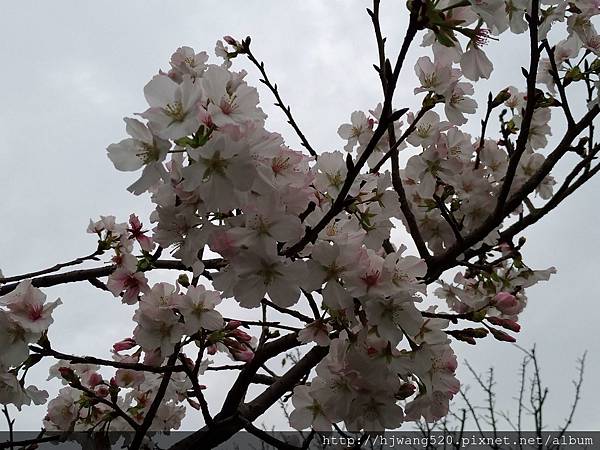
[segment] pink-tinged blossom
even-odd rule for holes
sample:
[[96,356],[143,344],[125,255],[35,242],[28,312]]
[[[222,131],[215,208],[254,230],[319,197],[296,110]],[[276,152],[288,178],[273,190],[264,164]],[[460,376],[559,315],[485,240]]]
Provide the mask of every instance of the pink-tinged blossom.
[[132,305],[136,303],[140,294],[148,291],[149,289],[146,278],[142,272],[133,271],[129,268],[125,267],[119,267],[110,275],[107,282],[107,286],[110,292],[116,297],[122,293],[122,301],[123,303]]
[[317,173],[315,181],[315,185],[322,193],[329,194],[333,199],[337,196],[344,183],[347,173],[347,169],[343,154],[338,151],[330,153],[325,153],[320,156],[315,166]]
[[164,139],[178,139],[192,134],[197,131],[199,124],[197,113],[199,104],[202,98],[202,90],[199,83],[195,83],[190,76],[184,76],[180,85],[165,75],[157,75],[144,87],[144,93],[150,107],[140,115],[149,121],[150,128],[160,137]]
[[212,210],[228,211],[240,205],[242,198],[241,194],[250,190],[254,181],[256,170],[250,156],[248,146],[242,141],[236,142],[226,136],[221,135],[196,151],[190,151],[190,155],[194,162],[183,169],[184,182],[182,186],[187,192],[197,189],[206,207]]
[[[424,113],[420,120],[418,121],[414,131],[408,136],[407,141],[414,146],[423,146],[424,148],[432,144],[438,140],[440,132],[449,128],[449,124],[446,122],[440,122],[440,116],[434,111],[431,110]],[[409,115],[409,123],[412,123],[415,118],[413,115]]]
[[137,240],[141,247],[143,251],[149,252],[153,250],[154,244],[151,238],[145,235],[148,231],[142,231],[143,226],[139,219],[135,214],[131,214],[129,219],[129,223],[130,227],[128,230],[130,234],[130,238]]
[[445,108],[444,110],[449,122],[455,125],[464,125],[467,121],[463,114],[472,114],[476,112],[477,104],[475,100],[466,96],[475,94],[471,83],[459,82],[452,85],[446,93],[445,96]]
[[499,34],[506,30],[509,26],[509,22],[506,11],[506,5],[504,0],[470,0],[472,10],[485,22],[486,26],[496,34]]
[[507,292],[499,292],[493,299],[492,304],[494,307],[504,314],[511,315],[518,314],[522,308],[520,306],[515,296]]
[[94,222],[91,218],[86,233],[97,234],[100,238],[103,232],[105,232],[104,240],[114,242],[118,241],[120,237],[126,234],[127,227],[127,223],[117,223],[114,215],[104,216],[101,215],[99,220]]
[[368,119],[365,113],[361,111],[354,111],[351,115],[351,123],[342,124],[338,129],[338,135],[347,142],[343,149],[350,153],[357,144],[366,142],[373,127],[373,121]]
[[284,243],[289,242],[293,243],[300,239],[304,230],[299,218],[295,215],[287,214],[285,208],[277,194],[267,196],[253,197],[243,209],[244,213],[242,217],[245,220],[244,227],[237,227],[229,230],[229,235],[233,236],[238,245],[249,246],[255,244],[267,247],[273,243],[273,241]]
[[141,297],[138,307],[134,315],[133,319],[137,324],[133,334],[135,341],[146,351],[160,350],[160,354],[163,358],[172,352],[175,344],[179,342],[185,331],[184,326],[180,321],[178,316],[173,311],[172,306],[175,302],[174,297],[179,295],[176,291],[174,286],[167,283],[158,283],[153,286],[151,290]]
[[178,310],[183,316],[185,324],[185,330],[187,334],[192,335],[203,329],[213,331],[222,328],[224,323],[221,314],[214,309],[221,301],[219,293],[215,291],[208,291],[201,285],[196,287],[189,286],[186,294],[181,296],[176,296],[171,305]]
[[53,310],[63,302],[59,299],[53,302],[46,303],[46,295],[40,290],[32,285],[31,280],[24,280],[18,284],[15,290],[0,298],[0,304],[8,307],[10,319],[15,322],[25,330],[31,333],[40,333],[46,331],[53,322],[51,315]]
[[367,300],[363,302],[368,322],[371,326],[376,326],[378,335],[395,345],[399,343],[405,332],[410,336],[414,336],[419,332],[423,319],[419,310],[417,310],[414,304],[414,299],[409,296],[401,296],[403,297],[383,298],[376,298]]
[[109,157],[118,171],[135,171],[144,167],[141,178],[128,188],[132,192],[139,194],[162,179],[167,180],[167,173],[162,162],[171,146],[170,142],[155,136],[147,126],[138,120],[130,118],[124,118],[127,133],[132,137],[123,140],[118,143],[109,145],[107,149]]
[[488,79],[490,76],[493,69],[492,63],[483,51],[476,44],[472,44],[468,50],[462,55],[460,62],[461,69],[466,78],[473,81],[477,81],[481,78]]
[[271,247],[265,250],[257,249],[244,251],[232,261],[233,272],[222,272],[214,277],[214,287],[222,291],[231,292],[240,305],[246,308],[258,307],[266,293],[273,302],[283,307],[289,307],[296,303],[300,296],[300,285],[304,283],[306,278],[306,268],[303,261],[293,261],[277,256],[275,249]]
[[244,346],[239,346],[228,348],[234,360],[238,361],[249,362],[253,360],[254,356],[254,351],[250,347],[243,345]]
[[194,49],[186,46],[181,46],[172,55],[170,61],[171,69],[167,75],[176,82],[181,82],[186,74],[193,79],[200,78],[206,69],[206,63],[208,60],[208,54],[204,51],[197,53],[195,53]]
[[12,320],[10,314],[4,310],[0,310],[0,348],[2,348],[2,352],[0,352],[0,367],[16,367],[26,360],[29,355],[29,350],[28,345],[37,341],[40,335],[39,333],[31,333],[20,326],[16,321]]
[[237,80],[232,72],[218,66],[210,65],[202,77],[202,86],[206,100],[203,107],[209,115],[210,119],[217,127],[230,126],[238,127],[249,122],[256,122],[263,123],[267,116],[258,106],[258,91],[241,80],[246,73],[239,74]]
[[145,381],[145,377],[143,372],[133,370],[129,369],[118,369],[115,374],[114,383],[121,388],[125,388],[134,387],[138,386]]
[[48,408],[47,413],[44,419],[44,428],[50,431],[65,431],[72,430],[79,416],[80,407],[77,403],[81,396],[80,392],[70,387],[64,387],[59,392],[58,396],[51,400],[48,404]]
[[332,422],[326,416],[321,405],[311,396],[309,387],[304,385],[299,385],[294,388],[292,400],[294,408],[289,417],[290,425],[297,430],[303,430],[309,428],[319,431],[331,431],[332,427]]
[[428,56],[423,56],[418,59],[415,66],[415,70],[422,87],[415,88],[414,93],[427,92],[433,92],[439,95],[444,95],[449,90],[451,85],[458,81],[459,77],[456,70],[453,70],[450,64],[445,61],[436,60],[434,64]]
[[333,329],[331,325],[322,321],[316,321],[309,324],[302,330],[298,334],[298,340],[303,343],[314,342],[321,346],[325,346],[329,345],[330,341],[329,334]]

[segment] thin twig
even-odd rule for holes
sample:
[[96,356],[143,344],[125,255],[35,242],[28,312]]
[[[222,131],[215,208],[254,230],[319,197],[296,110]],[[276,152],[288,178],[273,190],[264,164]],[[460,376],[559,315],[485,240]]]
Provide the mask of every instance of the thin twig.
[[242,53],[246,55],[251,62],[258,68],[261,74],[262,78],[260,81],[267,86],[274,96],[277,101],[274,105],[281,109],[287,117],[288,121],[300,139],[301,143],[314,158],[318,157],[317,153],[310,144],[293,117],[291,113],[291,108],[285,105],[280,95],[277,85],[271,83],[266,72],[264,63],[257,60],[250,49],[250,40],[248,37],[243,43],[243,49]]
[[28,349],[44,357],[54,357],[54,358],[68,361],[73,364],[93,364],[121,369],[127,369],[137,371],[142,371],[154,373],[179,372],[184,371],[183,366],[179,365],[170,365],[157,367],[139,363],[129,363],[107,360],[89,356],[78,356],[64,353],[51,349],[30,345]]

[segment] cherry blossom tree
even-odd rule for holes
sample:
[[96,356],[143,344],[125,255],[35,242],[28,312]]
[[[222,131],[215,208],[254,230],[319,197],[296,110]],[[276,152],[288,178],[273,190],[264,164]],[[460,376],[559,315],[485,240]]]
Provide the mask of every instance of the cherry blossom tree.
[[[522,258],[523,231],[544,217],[600,170],[595,160],[600,148],[593,130],[600,111],[600,39],[592,22],[600,10],[598,0],[515,1],[511,0],[408,0],[408,18],[398,55],[390,55],[380,21],[380,0],[374,0],[368,11],[377,45],[374,82],[381,83],[381,95],[368,111],[354,111],[339,128],[340,150],[328,152],[313,148],[251,47],[251,40],[227,36],[215,46],[216,58],[183,46],[172,54],[168,70],[157,73],[142,89],[149,109],[124,120],[127,138],[108,146],[108,156],[118,171],[142,171],[128,190],[135,195],[147,194],[156,209],[143,221],[134,212],[124,223],[109,215],[90,222],[87,232],[97,238],[97,249],[89,255],[36,272],[0,278],[0,402],[10,423],[7,406],[46,405],[45,432],[109,431],[126,433],[129,449],[139,449],[153,432],[177,430],[188,409],[200,410],[205,423],[171,449],[213,448],[243,429],[271,440],[252,423],[281,399],[291,402],[290,424],[294,429],[372,431],[400,428],[406,421],[437,421],[448,414],[448,404],[460,389],[454,343],[489,338],[512,343],[520,329],[519,316],[527,304],[527,289],[556,271],[530,268]],[[136,306],[132,325],[112,347],[112,359],[73,355],[54,348],[47,333],[61,300],[48,301],[41,289],[70,282],[87,282],[123,303]],[[528,35],[530,58],[513,85],[488,95],[486,104],[479,108],[473,97],[478,80],[490,78],[494,65],[484,50],[489,39],[502,41],[508,33]],[[239,57],[250,60],[305,148],[289,149],[280,134],[267,130],[257,91],[233,65]],[[203,391],[225,387],[203,385],[203,374],[214,369],[236,374],[221,406],[209,405]],[[413,93],[422,99],[421,108],[412,112],[393,101],[401,75],[414,69],[419,81]],[[51,358],[50,379],[64,385],[55,398],[26,381],[29,368]],[[148,272],[171,269],[179,274],[176,282],[148,283]],[[254,321],[224,316],[224,304],[256,312]],[[281,370],[268,365],[296,348],[300,356]],[[406,59],[410,47],[421,45],[423,54],[414,63]],[[465,123],[480,119],[480,135],[466,133]],[[556,177],[557,164],[572,164],[566,177]],[[98,267],[75,270],[71,267],[96,260]],[[233,359],[233,364],[215,365],[218,355]],[[575,115],[574,102],[585,105],[586,113]],[[264,387],[253,399],[248,392],[254,385]]]

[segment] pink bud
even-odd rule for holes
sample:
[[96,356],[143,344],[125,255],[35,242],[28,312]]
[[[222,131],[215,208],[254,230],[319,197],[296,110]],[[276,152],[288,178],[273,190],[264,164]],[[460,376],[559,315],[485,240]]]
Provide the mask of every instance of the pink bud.
[[59,367],[58,370],[60,374],[63,379],[70,383],[75,383],[79,384],[80,383],[78,378],[74,371],[71,368],[67,367]]
[[225,328],[225,329],[229,330],[233,330],[237,328],[242,325],[241,321],[235,320],[230,320]]
[[103,384],[98,384],[94,389],[94,393],[98,396],[103,398],[108,396],[109,394],[109,387]]
[[187,398],[187,400],[191,407],[192,407],[197,410],[200,410],[201,408],[200,404],[194,400],[190,398]]
[[206,350],[209,355],[213,355],[217,353],[217,347],[214,343],[213,345],[208,346]]
[[90,374],[87,377],[87,383],[90,387],[94,387],[98,385],[103,382],[103,380],[102,376],[98,373],[95,372]]
[[195,365],[193,360],[188,357],[185,357],[183,360],[183,361],[189,368],[193,369]]
[[521,327],[518,323],[510,319],[501,318],[495,317],[488,317],[487,320],[491,323],[495,325],[497,325],[510,330],[514,332],[519,332]]
[[118,342],[113,345],[113,351],[118,352],[131,349],[137,345],[136,341],[132,338],[127,338],[120,341]]
[[492,304],[500,311],[505,314],[511,315],[520,313],[520,306],[518,301],[515,296],[507,292],[500,292],[493,298]]
[[231,36],[228,35],[223,37],[224,41],[230,45],[235,46],[237,43],[237,41]]
[[231,348],[230,350],[234,359],[238,361],[249,362],[253,359],[254,355],[254,353],[251,349],[246,347],[244,350]]
[[411,396],[415,393],[416,390],[416,386],[411,383],[404,383],[400,388],[398,392],[397,393],[397,397],[401,399],[405,399]]
[[238,329],[233,330],[232,334],[238,341],[245,342],[249,342],[253,339],[250,335],[243,331],[238,328]]
[[516,342],[516,339],[508,334],[500,330],[492,328],[490,328],[490,331],[496,340],[507,342],[512,342],[510,343]]

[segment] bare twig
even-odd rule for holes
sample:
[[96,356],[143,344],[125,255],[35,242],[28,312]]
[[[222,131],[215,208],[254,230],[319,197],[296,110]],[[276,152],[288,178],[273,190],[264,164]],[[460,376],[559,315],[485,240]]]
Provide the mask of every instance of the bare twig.
[[285,105],[280,95],[277,85],[271,83],[266,72],[264,63],[257,60],[250,49],[250,38],[247,38],[242,44],[243,48],[243,52],[248,58],[260,71],[262,78],[260,81],[267,86],[274,96],[276,100],[275,106],[279,107],[283,111],[287,118],[289,123],[297,134],[302,144],[313,157],[317,158],[318,156],[317,152],[313,149],[293,117],[291,113],[291,108]]
[[71,261],[57,264],[49,268],[37,271],[15,276],[7,277],[0,277],[0,284],[20,281],[22,280],[39,276],[58,271],[66,267],[77,265],[90,260],[98,261],[97,257],[103,254],[104,250],[99,249],[91,254],[86,256],[77,258]]

